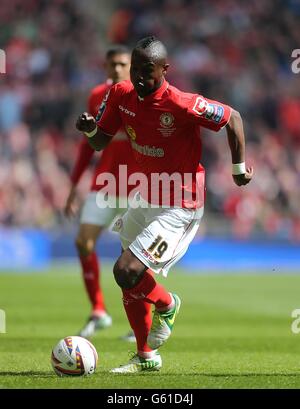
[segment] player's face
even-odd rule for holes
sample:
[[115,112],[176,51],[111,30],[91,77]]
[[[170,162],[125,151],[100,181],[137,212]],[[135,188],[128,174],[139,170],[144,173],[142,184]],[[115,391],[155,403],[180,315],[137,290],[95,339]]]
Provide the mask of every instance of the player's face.
[[150,94],[160,87],[164,78],[164,76],[168,66],[153,60],[146,52],[138,50],[134,50],[132,54],[130,73],[130,78],[133,85],[136,91],[140,97],[144,97]]
[[123,54],[116,54],[112,56],[107,60],[106,64],[107,76],[112,79],[113,83],[117,83],[124,80],[128,80],[130,77],[130,59],[131,59],[130,55],[126,53],[121,53]]

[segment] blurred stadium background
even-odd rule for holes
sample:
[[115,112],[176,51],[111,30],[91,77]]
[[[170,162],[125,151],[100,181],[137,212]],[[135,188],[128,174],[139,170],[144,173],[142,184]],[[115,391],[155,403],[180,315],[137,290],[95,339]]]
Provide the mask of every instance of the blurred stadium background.
[[[225,132],[217,134],[203,132],[204,153],[202,161],[207,170],[207,201],[205,214],[200,232],[180,265],[205,272],[211,267],[219,270],[256,271],[260,268],[270,272],[300,271],[300,76],[291,72],[292,50],[300,47],[300,2],[296,0],[254,0],[250,2],[235,0],[144,0],[112,1],[92,0],[85,2],[73,0],[11,0],[0,3],[0,48],[6,52],[6,74],[0,74],[0,269],[28,270],[46,267],[52,262],[75,258],[74,240],[77,224],[66,221],[62,212],[70,185],[69,177],[80,137],[74,126],[76,117],[84,108],[89,89],[106,78],[102,66],[107,46],[114,43],[134,45],[137,39],[149,34],[156,34],[169,48],[171,65],[168,80],[180,88],[226,102],[240,111],[243,116],[247,141],[247,162],[255,167],[255,178],[247,188],[238,188],[232,183],[230,158]],[[113,259],[119,252],[118,238],[107,233],[100,241],[98,249],[102,257]],[[92,167],[84,176],[80,184],[82,198],[89,189]]]

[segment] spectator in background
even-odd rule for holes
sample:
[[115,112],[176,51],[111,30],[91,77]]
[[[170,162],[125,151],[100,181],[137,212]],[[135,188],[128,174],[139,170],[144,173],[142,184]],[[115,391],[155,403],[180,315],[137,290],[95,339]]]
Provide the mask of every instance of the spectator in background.
[[[222,100],[238,107],[247,120],[245,124],[248,141],[248,152],[256,152],[253,162],[260,176],[249,187],[249,196],[245,197],[235,188],[221,188],[215,175],[220,172],[231,172],[224,165],[225,142],[203,136],[209,190],[205,216],[212,233],[216,222],[217,228],[230,229],[234,235],[241,234],[237,228],[241,206],[250,206],[249,219],[242,221],[245,227],[242,237],[258,234],[300,241],[298,207],[300,201],[299,176],[300,172],[299,157],[300,136],[299,119],[300,93],[300,75],[291,71],[291,51],[299,47],[300,29],[299,21],[300,11],[299,2],[288,0],[254,0],[249,3],[236,0],[195,0],[161,1],[132,0],[119,2],[108,26],[109,41],[134,44],[137,39],[152,33],[168,43],[172,68],[169,73],[169,79],[175,86]],[[0,92],[0,180],[6,182],[0,186],[0,223],[8,225],[30,225],[54,227],[59,225],[65,197],[69,188],[68,177],[76,150],[73,130],[74,114],[84,108],[76,106],[76,101],[82,101],[90,88],[104,80],[106,74],[99,69],[104,59],[104,45],[99,41],[96,16],[89,15],[87,6],[70,0],[54,0],[50,2],[13,0],[0,5],[0,41],[7,54],[7,75],[1,75]],[[16,136],[24,140],[25,148],[15,152]],[[78,194],[86,194],[86,185],[83,180]],[[35,201],[27,188],[35,184]],[[93,176],[88,169],[83,178],[87,181]],[[234,204],[230,200],[231,195],[235,197]],[[59,179],[59,193],[56,186]]]

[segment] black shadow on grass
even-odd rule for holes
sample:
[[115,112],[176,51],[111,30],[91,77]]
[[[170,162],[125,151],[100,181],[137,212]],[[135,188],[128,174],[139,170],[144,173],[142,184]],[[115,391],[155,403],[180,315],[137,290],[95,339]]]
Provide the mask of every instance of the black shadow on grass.
[[[131,374],[109,374],[108,371],[103,370],[101,371],[97,371],[96,375],[109,375],[117,379],[125,376],[136,377],[146,377],[155,375],[160,375],[164,377],[175,377],[179,378],[184,376],[199,377],[225,378],[231,377],[233,378],[244,377],[300,377],[300,372],[298,373],[246,373],[235,374],[229,373],[220,374],[212,373],[200,373],[191,372],[193,373],[175,374],[158,372]],[[18,376],[23,377],[32,376],[36,376],[44,378],[57,378],[54,373],[50,372],[40,371],[22,371],[18,372],[14,371],[0,371],[0,376]],[[77,377],[75,377],[69,377],[73,379]],[[66,379],[67,377],[63,377]]]
[[230,374],[217,374],[201,373],[197,374],[197,376],[214,377],[259,377],[263,376],[276,377],[282,376],[284,377],[288,377],[293,376],[300,377],[300,372],[298,373],[250,373]]
[[42,371],[23,371],[19,372],[15,371],[0,371],[0,376],[29,376],[48,377],[53,377],[54,373]]
[[[188,376],[195,377],[199,377],[204,376],[202,377],[223,378],[230,377],[234,378],[243,377],[292,377],[290,376],[296,377],[300,377],[300,373],[246,373],[234,374],[226,373],[222,374],[210,373],[200,373],[202,372],[196,373],[196,372],[180,374],[171,373],[155,372],[157,373],[151,372],[147,373],[129,374],[125,374],[125,376],[135,376],[144,377],[153,376],[153,374],[160,375],[164,377],[164,378],[169,377],[176,377],[178,378]],[[108,374],[116,378],[119,377],[124,376],[124,374]]]
[[[198,372],[200,373],[191,373],[185,374],[183,375],[194,376],[214,377],[218,378],[219,376],[220,378],[225,377],[260,377],[264,376],[271,377],[281,377],[279,376],[288,377],[293,376],[300,377],[300,372],[298,373],[241,373],[237,374],[227,373],[222,374],[208,373],[204,373]],[[165,373],[164,376],[166,375]]]

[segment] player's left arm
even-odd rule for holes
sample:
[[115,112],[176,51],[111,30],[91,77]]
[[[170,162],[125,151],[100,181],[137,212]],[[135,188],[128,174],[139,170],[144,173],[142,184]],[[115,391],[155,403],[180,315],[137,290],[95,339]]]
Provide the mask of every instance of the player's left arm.
[[254,172],[253,167],[246,167],[245,160],[245,140],[243,126],[243,122],[240,114],[237,110],[232,109],[229,121],[226,125],[227,137],[229,146],[231,151],[232,161],[232,174],[234,181],[236,185],[240,186],[248,184],[251,180]]
[[235,184],[239,186],[246,185],[252,179],[253,173],[253,168],[251,167],[246,168],[245,159],[245,140],[243,128],[243,122],[239,112],[233,109],[229,106],[217,101],[206,98],[201,95],[193,94],[184,94],[184,104],[187,108],[187,114],[189,119],[206,128],[217,132],[221,129],[225,127],[227,132],[229,146],[231,151],[232,159],[232,173]]

